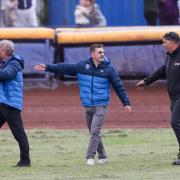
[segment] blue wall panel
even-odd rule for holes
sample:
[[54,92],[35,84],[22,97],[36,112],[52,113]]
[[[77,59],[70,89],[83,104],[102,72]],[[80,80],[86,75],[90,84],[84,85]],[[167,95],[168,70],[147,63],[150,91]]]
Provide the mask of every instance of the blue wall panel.
[[[97,3],[100,7],[107,20],[108,27],[109,26],[123,26],[140,25],[144,25],[145,21],[143,15],[143,0],[96,0]],[[54,26],[74,26],[74,13],[76,5],[77,3],[78,5],[79,0],[49,0],[48,10],[49,12],[49,25]]]
[[[128,77],[126,76],[133,77],[140,77],[144,76],[144,77],[151,74],[157,69],[164,64],[165,52],[162,46],[163,45],[157,45],[153,44],[155,45],[134,45],[122,46],[124,45],[118,46],[107,46],[106,44],[105,48],[106,56],[111,59],[111,62],[116,69],[122,77]],[[89,47],[66,47],[64,53],[64,57],[65,63],[76,63],[89,57]]]

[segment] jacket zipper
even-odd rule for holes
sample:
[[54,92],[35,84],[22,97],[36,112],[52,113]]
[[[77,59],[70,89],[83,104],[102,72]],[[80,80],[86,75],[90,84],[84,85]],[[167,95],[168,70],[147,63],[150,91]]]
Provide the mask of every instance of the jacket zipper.
[[93,86],[94,74],[94,68],[93,66],[92,73],[92,79],[91,86],[91,90],[92,94],[91,92],[92,96],[91,98],[92,104],[93,107]]

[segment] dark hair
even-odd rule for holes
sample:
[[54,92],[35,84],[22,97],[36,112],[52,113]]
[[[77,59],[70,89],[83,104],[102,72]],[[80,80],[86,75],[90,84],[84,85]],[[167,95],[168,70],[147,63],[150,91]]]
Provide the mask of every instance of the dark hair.
[[165,33],[163,37],[163,39],[164,39],[175,42],[175,43],[179,43],[180,42],[180,38],[179,35],[175,32],[167,32],[169,33]]
[[96,48],[103,48],[104,47],[103,44],[94,44],[90,46],[90,52],[94,52]]

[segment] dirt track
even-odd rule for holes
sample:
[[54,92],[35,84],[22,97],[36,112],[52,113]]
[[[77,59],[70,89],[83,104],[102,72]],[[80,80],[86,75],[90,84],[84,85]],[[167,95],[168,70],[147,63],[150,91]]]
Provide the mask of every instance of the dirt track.
[[[79,95],[79,90],[77,84],[69,85],[62,85],[58,89],[54,90],[41,90],[43,89],[26,90],[25,93],[23,117],[25,128],[60,128],[64,129],[75,128],[86,128],[85,122],[83,116],[83,109],[80,104]],[[133,84],[125,84],[132,103],[133,111],[134,112],[130,113],[124,112],[123,108],[121,104],[114,91],[112,89],[111,96],[111,105],[110,105],[107,119],[104,125],[105,128],[127,128],[125,127],[134,128],[148,128],[155,127],[153,128],[164,127],[170,127],[170,120],[169,101],[165,85],[163,84],[157,84],[142,91],[139,91],[135,89]]]

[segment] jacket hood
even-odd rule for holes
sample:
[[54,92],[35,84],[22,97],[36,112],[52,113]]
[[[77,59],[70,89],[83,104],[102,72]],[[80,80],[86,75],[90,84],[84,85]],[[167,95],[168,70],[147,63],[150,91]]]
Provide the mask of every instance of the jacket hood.
[[24,68],[24,60],[22,56],[17,55],[13,55],[11,59],[14,60],[18,61],[20,64],[23,70]]

